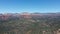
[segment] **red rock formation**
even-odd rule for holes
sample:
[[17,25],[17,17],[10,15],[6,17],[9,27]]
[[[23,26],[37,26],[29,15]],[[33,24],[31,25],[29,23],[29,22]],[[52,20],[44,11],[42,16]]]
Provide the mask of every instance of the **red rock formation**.
[[26,12],[24,13],[23,13],[20,15],[24,18],[31,18],[31,14],[30,14]]

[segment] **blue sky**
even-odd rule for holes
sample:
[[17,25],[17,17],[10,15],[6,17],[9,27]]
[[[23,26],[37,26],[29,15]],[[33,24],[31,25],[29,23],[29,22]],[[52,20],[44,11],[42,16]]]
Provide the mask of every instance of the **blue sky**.
[[0,13],[15,13],[28,12],[35,12],[46,13],[50,13],[53,12],[51,13],[55,12],[53,13],[58,12],[60,12],[60,0],[0,0]]

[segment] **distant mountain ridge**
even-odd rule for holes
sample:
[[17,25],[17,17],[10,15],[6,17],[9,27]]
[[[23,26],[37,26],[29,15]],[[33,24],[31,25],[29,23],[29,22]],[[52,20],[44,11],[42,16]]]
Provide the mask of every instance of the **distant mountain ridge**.
[[47,16],[52,17],[50,16],[54,17],[52,16],[56,17],[54,16],[60,16],[60,13],[32,13],[25,12],[21,13],[12,13],[0,14],[0,19],[2,19],[6,20],[10,17],[15,17],[22,18],[20,17],[24,18],[28,18],[35,17],[40,17],[38,16],[43,17]]

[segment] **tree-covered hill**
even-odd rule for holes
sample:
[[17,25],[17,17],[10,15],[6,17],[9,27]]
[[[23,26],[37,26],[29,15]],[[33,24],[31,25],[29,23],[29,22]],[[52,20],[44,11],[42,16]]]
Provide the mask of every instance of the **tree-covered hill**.
[[58,31],[56,30],[60,29],[60,16],[53,16],[49,15],[51,16],[45,15],[43,16],[31,16],[31,18],[25,18],[21,17],[23,18],[19,17],[15,17],[17,16],[11,17],[10,17],[6,20],[4,20],[0,19],[0,34],[43,34],[43,30],[44,31],[48,32],[45,34],[53,34],[54,32],[52,31]]

